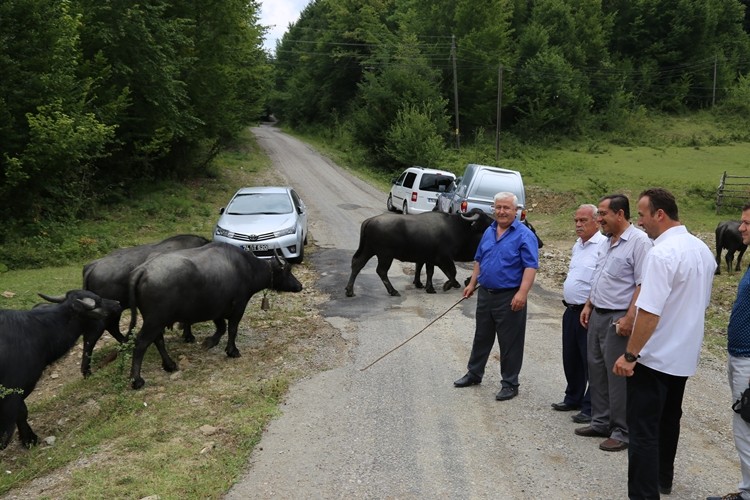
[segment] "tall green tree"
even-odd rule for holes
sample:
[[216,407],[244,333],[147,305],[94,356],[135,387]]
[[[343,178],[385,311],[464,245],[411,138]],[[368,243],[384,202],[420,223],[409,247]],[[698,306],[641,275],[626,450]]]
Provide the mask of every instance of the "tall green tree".
[[81,60],[78,34],[81,20],[71,12],[69,3],[52,0],[27,1],[23,0],[8,0],[0,3],[0,116],[0,210],[5,216],[4,230],[13,221],[38,221],[44,218],[67,218],[77,215],[90,192],[94,160],[104,155],[113,133],[113,127],[102,122],[95,114],[91,101],[91,81],[78,79],[77,73]]

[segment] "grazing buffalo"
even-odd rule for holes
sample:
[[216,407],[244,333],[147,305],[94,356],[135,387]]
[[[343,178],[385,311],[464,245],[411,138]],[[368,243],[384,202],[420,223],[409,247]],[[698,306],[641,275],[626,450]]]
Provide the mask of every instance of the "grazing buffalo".
[[177,251],[156,256],[137,267],[130,275],[130,300],[131,315],[130,332],[135,328],[138,309],[143,317],[143,325],[136,339],[132,362],[131,377],[132,388],[139,389],[145,384],[140,374],[143,357],[149,345],[155,343],[161,355],[163,368],[170,373],[178,367],[166,352],[163,335],[164,329],[178,322],[189,324],[213,320],[217,328],[215,334],[204,341],[204,346],[209,348],[216,345],[226,330],[225,320],[228,320],[228,339],[225,351],[229,357],[239,357],[240,353],[235,342],[239,323],[243,316],[248,302],[255,293],[267,288],[279,291],[300,292],[303,286],[291,273],[291,266],[279,257],[269,260],[263,260],[235,246],[219,242],[214,242],[198,248]]
[[[85,265],[83,269],[83,288],[93,292],[102,297],[119,301],[123,308],[129,307],[128,281],[131,271],[152,256],[183,249],[199,247],[209,243],[207,239],[200,236],[186,234],[170,237],[160,242],[115,250],[109,254]],[[85,378],[91,374],[90,363],[93,350],[103,331],[99,335],[84,339],[84,346],[81,364],[81,372]],[[118,341],[124,342],[125,338],[120,331],[119,326],[121,314],[117,314],[107,318],[104,328]],[[189,325],[185,325],[184,337],[186,341],[194,341]]]
[[738,257],[734,270],[739,272],[742,259],[747,247],[743,242],[741,234],[739,231],[740,222],[736,221],[725,221],[719,223],[715,231],[716,241],[716,258],[717,266],[715,274],[721,274],[721,255],[723,250],[726,250],[725,260],[727,265],[727,270],[731,275],[732,271],[732,264],[735,252],[738,252]]
[[[421,281],[421,270],[424,265],[424,262],[417,262],[415,272],[415,276],[413,282],[416,288],[423,288],[424,286]],[[523,224],[531,230],[537,238],[538,246],[539,249],[543,248],[543,242],[533,226],[527,219],[523,219]],[[428,284],[431,280],[434,271],[434,266],[427,264],[426,269]],[[471,258],[467,260],[461,260],[455,257],[453,261],[464,262],[469,262],[474,260],[474,253]],[[428,287],[426,291],[429,293],[435,293],[434,288]],[[476,241],[476,245],[474,245],[474,251],[478,245],[482,235]],[[464,281],[466,286],[469,282],[469,277]]]
[[430,266],[438,266],[449,279],[443,286],[444,291],[461,286],[456,280],[456,270],[454,261],[471,261],[484,231],[491,223],[493,219],[479,209],[466,213],[449,214],[440,212],[429,212],[413,215],[384,214],[372,217],[364,221],[361,226],[359,246],[352,259],[351,274],[346,289],[346,297],[354,296],[353,287],[355,279],[364,266],[373,256],[377,256],[378,260],[376,271],[391,296],[401,295],[393,287],[388,278],[387,273],[394,259],[404,262],[422,263],[428,265],[427,282],[427,293],[434,293]]
[[4,449],[9,443],[17,426],[21,443],[28,448],[38,443],[38,438],[27,422],[28,411],[24,401],[34,389],[44,369],[69,351],[81,335],[101,334],[102,323],[107,317],[120,314],[121,308],[117,301],[101,298],[92,292],[81,290],[71,290],[62,297],[51,297],[40,294],[43,299],[55,303],[26,311],[0,310],[0,449]]

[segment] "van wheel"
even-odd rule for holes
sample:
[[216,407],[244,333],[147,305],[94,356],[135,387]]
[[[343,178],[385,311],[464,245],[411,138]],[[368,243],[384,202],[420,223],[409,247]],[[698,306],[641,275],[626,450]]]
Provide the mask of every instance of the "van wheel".
[[389,195],[386,203],[388,211],[392,212],[396,212],[397,211],[392,202],[392,197],[393,196]]
[[402,211],[404,215],[409,214],[408,207],[408,205],[406,201],[405,201],[403,205],[403,209]]

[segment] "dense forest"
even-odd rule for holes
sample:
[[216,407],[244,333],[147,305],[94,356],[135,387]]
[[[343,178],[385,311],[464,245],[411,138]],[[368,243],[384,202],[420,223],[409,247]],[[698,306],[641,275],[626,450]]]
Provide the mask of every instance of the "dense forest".
[[[211,159],[245,127],[270,112],[288,126],[329,131],[366,150],[374,165],[436,164],[447,149],[503,130],[526,142],[620,131],[624,141],[631,118],[646,113],[688,113],[702,109],[741,121],[750,116],[750,37],[746,0],[312,0],[269,55],[261,48],[266,29],[259,24],[259,0],[149,0],[142,2],[75,0],[6,0],[0,3],[0,205],[4,217],[0,245],[6,234],[36,231],[39,220],[75,220],[94,204],[127,196],[131,183],[211,174]],[[738,139],[749,132],[738,127]]]

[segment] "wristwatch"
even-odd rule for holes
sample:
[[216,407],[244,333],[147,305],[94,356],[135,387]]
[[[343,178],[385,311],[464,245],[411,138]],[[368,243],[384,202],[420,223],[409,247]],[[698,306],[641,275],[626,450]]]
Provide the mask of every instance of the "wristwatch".
[[626,352],[624,355],[625,360],[628,362],[635,362],[639,357],[640,359],[640,355],[636,355],[630,352]]

